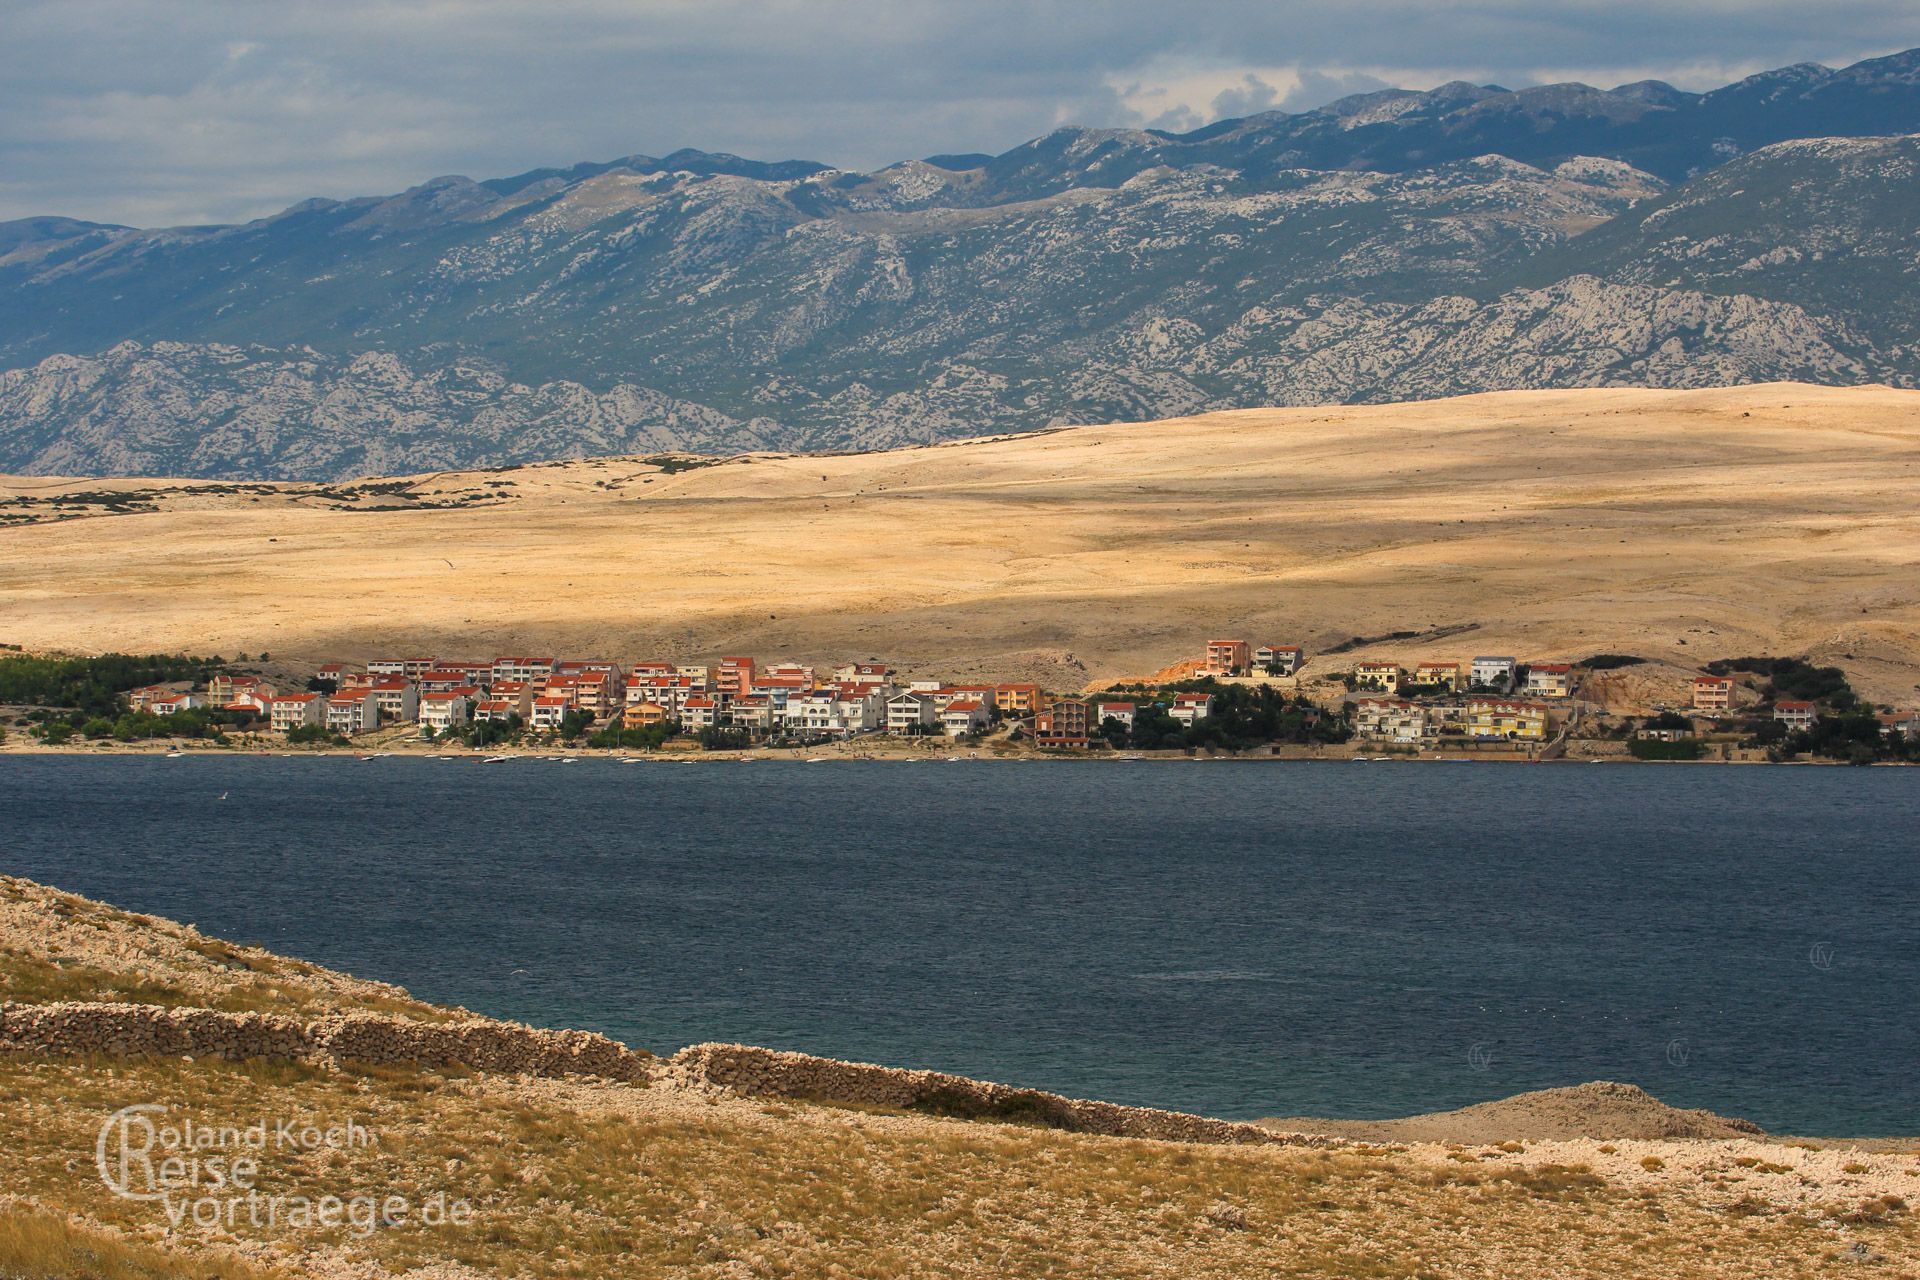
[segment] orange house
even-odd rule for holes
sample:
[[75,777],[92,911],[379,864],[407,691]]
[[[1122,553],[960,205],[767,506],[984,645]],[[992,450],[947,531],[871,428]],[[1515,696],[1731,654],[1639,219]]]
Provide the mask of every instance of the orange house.
[[1037,709],[1041,692],[1038,685],[1030,684],[999,685],[994,692],[995,705],[1004,713],[1018,717],[1031,714]]
[[1709,675],[1701,675],[1694,678],[1692,685],[1692,709],[1706,711],[1723,711],[1730,709],[1734,684],[1733,678]]
[[624,727],[632,729],[647,727],[665,722],[669,717],[668,709],[654,702],[638,702],[628,705],[624,710],[622,720]]
[[1234,676],[1247,674],[1251,667],[1251,644],[1245,640],[1215,640],[1209,642],[1207,648],[1206,673],[1218,676]]

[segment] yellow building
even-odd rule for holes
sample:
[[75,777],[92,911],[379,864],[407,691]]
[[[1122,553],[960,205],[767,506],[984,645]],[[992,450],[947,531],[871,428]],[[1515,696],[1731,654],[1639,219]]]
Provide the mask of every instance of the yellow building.
[[1498,700],[1473,700],[1467,706],[1466,736],[1480,739],[1498,739],[1528,742],[1545,741],[1548,728],[1548,710],[1543,704]]
[[1391,693],[1399,692],[1403,673],[1398,663],[1373,660],[1363,660],[1355,664],[1353,675],[1356,687]]
[[1036,684],[1011,684],[998,686],[993,695],[995,703],[1002,712],[1013,717],[1022,717],[1032,714],[1039,709],[1041,689]]
[[647,727],[664,722],[669,718],[669,712],[665,707],[653,702],[642,701],[631,704],[626,707],[623,714],[623,727],[631,729]]

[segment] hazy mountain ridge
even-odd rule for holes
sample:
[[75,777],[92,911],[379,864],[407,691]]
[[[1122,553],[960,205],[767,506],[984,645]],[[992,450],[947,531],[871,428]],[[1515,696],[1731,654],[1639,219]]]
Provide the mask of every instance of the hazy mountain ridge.
[[[866,448],[1071,422],[1170,416],[1214,407],[1376,400],[1504,388],[1610,385],[1689,386],[1754,379],[1910,382],[1920,374],[1916,138],[1786,141],[1743,155],[1746,139],[1853,121],[1920,130],[1920,53],[1839,70],[1793,67],[1700,96],[1657,84],[1505,90],[1467,85],[1362,95],[1301,116],[1256,116],[1178,137],[1144,131],[1063,129],[996,157],[943,157],[865,174],[689,151],[482,181],[442,177],[391,197],[310,201],[244,226],[139,231],[50,218],[0,226],[1,470],[325,476],[663,448]],[[1682,144],[1738,158],[1677,188],[1636,162],[1673,173]],[[1716,135],[1733,111],[1745,133]]]

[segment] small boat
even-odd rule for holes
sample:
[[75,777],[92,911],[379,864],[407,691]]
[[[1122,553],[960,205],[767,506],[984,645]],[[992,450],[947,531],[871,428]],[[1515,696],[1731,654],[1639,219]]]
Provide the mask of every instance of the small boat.
[[504,763],[510,761],[512,757],[504,755],[496,755],[485,758],[484,763]]
[[178,758],[180,757],[185,753],[178,751],[170,751],[166,753],[166,758]]

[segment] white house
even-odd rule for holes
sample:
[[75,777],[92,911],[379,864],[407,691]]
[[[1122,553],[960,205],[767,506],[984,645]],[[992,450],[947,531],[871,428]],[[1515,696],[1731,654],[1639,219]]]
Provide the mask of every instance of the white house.
[[533,700],[529,722],[532,728],[539,730],[556,730],[560,728],[566,716],[575,709],[573,699],[565,694],[543,695]]
[[1568,664],[1556,663],[1537,663],[1529,666],[1525,690],[1528,695],[1536,697],[1563,698],[1571,696],[1573,685],[1572,667]]
[[1801,730],[1811,729],[1818,722],[1818,714],[1814,703],[1810,701],[1781,700],[1775,703],[1774,719],[1787,725],[1790,729]]
[[1096,729],[1108,719],[1116,720],[1129,730],[1133,729],[1137,708],[1136,704],[1129,702],[1100,702],[1095,709],[1094,725]]
[[378,729],[380,721],[379,705],[373,690],[369,688],[343,693],[337,693],[328,699],[324,724],[329,729],[347,737]]
[[829,690],[815,690],[806,692],[789,692],[782,713],[784,724],[789,731],[812,736],[828,735],[841,732],[843,727],[836,712],[837,692]]
[[491,677],[494,682],[509,680],[531,683],[544,680],[557,669],[555,660],[550,657],[513,656],[496,658],[492,664]]
[[325,721],[326,701],[319,693],[297,693],[277,696],[272,699],[269,706],[269,726],[272,731],[285,732],[300,727],[321,725]]
[[400,721],[413,721],[418,718],[419,698],[418,688],[411,680],[403,678],[387,678],[378,681],[371,687],[383,720]]
[[152,699],[148,708],[151,713],[157,715],[170,715],[180,711],[207,706],[206,701],[201,695],[190,692],[183,692],[163,696]]
[[932,691],[908,691],[886,699],[886,731],[893,734],[919,733],[939,725],[939,715]]
[[1433,733],[1433,722],[1426,708],[1420,703],[1405,700],[1364,698],[1355,702],[1355,731],[1363,736],[1388,739],[1399,742],[1417,742]]
[[1304,654],[1301,646],[1275,645],[1262,645],[1253,651],[1253,667],[1256,672],[1263,673],[1272,670],[1283,676],[1293,675],[1298,671],[1304,660]]
[[1177,695],[1169,712],[1172,718],[1183,725],[1191,726],[1197,721],[1210,715],[1212,700],[1211,695],[1203,693],[1184,693]]
[[468,723],[472,695],[478,691],[469,686],[463,686],[456,689],[426,694],[419,704],[419,721],[423,727],[442,732]]
[[949,736],[956,737],[984,730],[990,724],[990,715],[985,705],[978,699],[968,698],[951,701],[940,714],[941,723]]
[[834,698],[834,713],[838,723],[838,731],[844,734],[873,731],[884,729],[886,712],[884,697],[878,689],[859,686],[838,691]]
[[771,732],[774,722],[774,709],[770,701],[763,697],[736,697],[726,705],[725,720],[734,726],[761,735]]
[[1471,687],[1498,692],[1511,692],[1518,660],[1511,656],[1475,656],[1471,662],[1469,678]]

